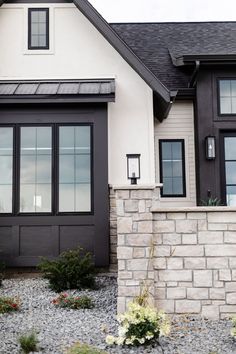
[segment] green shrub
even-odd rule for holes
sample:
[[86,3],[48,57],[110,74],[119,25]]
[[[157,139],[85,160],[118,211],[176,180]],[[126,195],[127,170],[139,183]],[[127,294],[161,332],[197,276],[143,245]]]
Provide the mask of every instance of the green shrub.
[[202,200],[201,203],[202,206],[209,206],[207,207],[220,206],[221,204],[221,200],[217,198],[214,198],[210,197],[206,200]]
[[0,261],[0,287],[2,285],[2,281],[4,277],[5,269],[5,263]]
[[92,258],[92,256],[89,252],[84,254],[83,249],[79,247],[78,249],[72,250],[67,251],[61,254],[57,260],[50,261],[45,258],[44,257],[38,267],[43,273],[43,277],[49,280],[50,288],[55,291],[58,292],[68,289],[94,288],[95,284],[95,267]]
[[27,334],[20,336],[18,340],[20,344],[21,350],[24,354],[27,354],[31,352],[36,352],[38,351],[38,347],[37,346],[39,342],[39,341],[36,334],[33,332],[29,333],[31,334]]
[[56,306],[63,308],[80,309],[89,309],[93,307],[94,307],[94,305],[90,297],[86,296],[77,296],[75,297],[67,295],[69,294],[63,293],[56,298],[52,300],[52,303]]
[[70,348],[67,352],[67,354],[108,354],[107,352],[99,350],[99,349],[92,347],[86,344],[82,344],[78,342]]
[[19,310],[19,301],[13,298],[9,297],[0,297],[0,314],[2,314]]

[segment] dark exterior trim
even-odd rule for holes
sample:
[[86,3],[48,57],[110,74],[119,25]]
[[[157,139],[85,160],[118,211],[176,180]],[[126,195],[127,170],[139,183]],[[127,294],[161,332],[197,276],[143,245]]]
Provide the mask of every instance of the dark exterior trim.
[[20,4],[31,4],[36,3],[34,4],[49,3],[71,3],[74,1],[70,0],[7,0],[3,3],[10,4],[15,4],[13,3]]
[[179,198],[186,197],[186,177],[185,158],[185,140],[183,139],[159,139],[159,158],[160,178],[160,182],[163,183],[163,178],[162,159],[162,143],[165,142],[181,142],[182,150],[182,173],[183,189],[183,193],[181,194],[174,194],[170,195],[170,194],[167,195],[163,194],[163,188],[161,188],[161,197],[166,198]]
[[[28,49],[31,50],[48,50],[49,48],[49,8],[28,8]],[[44,11],[46,14],[46,42],[45,46],[32,46],[31,41],[31,15],[33,12],[37,12],[38,11]]]
[[194,88],[181,88],[177,90],[176,100],[193,99],[194,99],[196,95],[196,89]]
[[92,95],[80,97],[76,96],[72,97],[64,96],[57,95],[57,96],[50,97],[46,96],[28,97],[10,98],[6,98],[6,96],[0,96],[0,105],[17,104],[21,105],[24,104],[35,104],[39,103],[56,104],[54,103],[60,104],[81,103],[98,103],[115,102],[115,98],[114,95],[109,96],[103,95]]
[[234,116],[234,121],[236,118],[236,112],[232,113],[221,113],[220,98],[220,81],[223,80],[230,80],[230,81],[234,80],[236,83],[236,73],[235,76],[229,77],[218,77],[216,78],[217,90],[217,107],[218,117],[221,117],[227,119],[232,119]]

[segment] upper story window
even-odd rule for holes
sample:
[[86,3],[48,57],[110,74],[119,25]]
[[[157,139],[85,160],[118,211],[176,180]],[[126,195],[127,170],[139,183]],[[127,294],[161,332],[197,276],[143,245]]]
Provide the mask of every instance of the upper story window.
[[49,9],[47,8],[32,8],[28,9],[28,49],[32,50],[36,50],[49,49]]
[[236,79],[234,80],[225,79],[219,81],[219,86],[220,106],[220,114],[236,114]]
[[161,191],[161,197],[186,197],[185,174],[185,165],[184,140],[180,139],[171,140],[167,140],[159,140],[160,160],[160,179],[162,184],[163,182],[163,187]]

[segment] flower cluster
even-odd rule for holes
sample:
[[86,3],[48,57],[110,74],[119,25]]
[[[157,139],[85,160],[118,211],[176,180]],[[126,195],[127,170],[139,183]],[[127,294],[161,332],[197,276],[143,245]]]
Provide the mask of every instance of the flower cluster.
[[19,301],[10,297],[0,297],[0,314],[1,314],[5,313],[19,310]]
[[233,338],[234,337],[236,340],[236,318],[235,316],[232,320],[232,324],[233,326],[231,330],[231,334]]
[[106,337],[106,343],[110,345],[116,344],[119,345],[138,345],[145,344],[157,339],[161,336],[168,335],[170,330],[170,325],[168,320],[166,316],[163,312],[159,312],[155,309],[149,306],[143,306],[135,302],[130,302],[128,305],[128,311],[123,314],[118,316],[119,327],[118,332],[119,336],[115,337],[110,335]]
[[78,309],[92,308],[94,305],[91,299],[87,296],[78,296],[74,297],[66,293],[62,293],[56,298],[52,300],[52,303],[56,306],[63,308]]

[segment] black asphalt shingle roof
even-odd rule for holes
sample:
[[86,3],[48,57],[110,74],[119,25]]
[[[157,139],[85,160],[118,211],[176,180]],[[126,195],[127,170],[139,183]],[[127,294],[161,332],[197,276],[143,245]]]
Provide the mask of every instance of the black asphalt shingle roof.
[[110,25],[118,34],[130,47],[134,52],[168,89],[185,88],[187,87],[193,68],[175,67],[173,64],[170,56],[170,52],[175,57],[183,55],[203,55],[236,54],[236,22],[200,22],[196,23],[116,23]]

